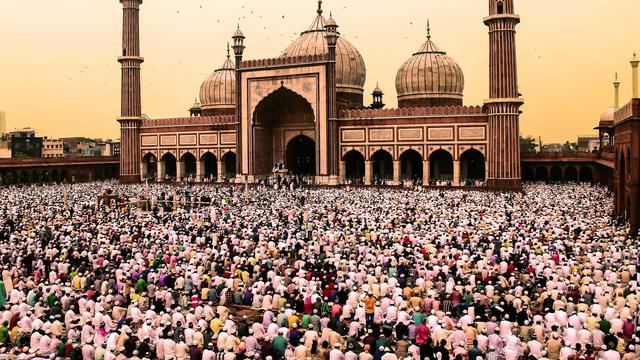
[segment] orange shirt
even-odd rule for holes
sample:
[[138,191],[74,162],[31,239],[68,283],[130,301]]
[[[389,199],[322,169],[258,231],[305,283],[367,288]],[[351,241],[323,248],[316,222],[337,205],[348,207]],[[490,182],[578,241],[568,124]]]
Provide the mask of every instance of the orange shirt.
[[365,311],[367,314],[371,314],[374,313],[376,300],[374,297],[367,297],[363,299],[363,301],[365,305]]

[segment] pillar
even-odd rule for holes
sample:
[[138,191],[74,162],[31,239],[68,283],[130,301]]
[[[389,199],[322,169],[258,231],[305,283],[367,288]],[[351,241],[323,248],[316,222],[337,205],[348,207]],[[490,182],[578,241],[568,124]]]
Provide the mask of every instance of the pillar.
[[176,170],[176,181],[181,181],[185,175],[185,163],[184,161],[180,161],[177,163]]
[[460,186],[460,170],[461,162],[458,160],[454,160],[453,165],[453,172],[454,170],[453,179],[453,186]]
[[430,162],[427,160],[423,160],[423,186],[427,186],[429,185],[430,177]]
[[346,161],[340,161],[339,174],[339,180],[341,184],[345,184],[346,182]]
[[143,161],[141,162],[140,163],[140,176],[142,182],[148,175],[147,172],[147,167],[145,162]]
[[394,160],[393,163],[393,185],[397,186],[400,185],[401,169],[401,162],[398,160]]
[[140,164],[141,160],[140,147],[140,129],[142,122],[140,72],[144,59],[140,57],[139,24],[139,8],[143,0],[120,0],[123,7],[122,54],[117,60],[121,65],[121,114],[117,121],[119,122],[121,131],[120,176],[120,183],[136,183],[141,181]]
[[217,166],[217,182],[223,182],[223,173],[224,175],[223,168],[224,164],[222,161],[218,161]]
[[204,163],[201,161],[197,161],[196,164],[196,177],[195,181],[198,182],[202,182],[203,178]]
[[364,175],[365,181],[365,185],[372,185],[372,161],[368,160],[366,160],[365,163],[365,177]]
[[157,164],[157,179],[160,180],[164,180],[166,174],[165,173],[165,166],[163,161],[158,161]]

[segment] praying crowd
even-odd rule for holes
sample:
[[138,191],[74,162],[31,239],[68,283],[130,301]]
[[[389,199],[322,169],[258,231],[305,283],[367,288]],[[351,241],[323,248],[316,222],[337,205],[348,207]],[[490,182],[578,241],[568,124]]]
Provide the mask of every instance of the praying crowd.
[[638,238],[628,235],[628,225],[612,216],[611,192],[597,186],[527,184],[522,194],[436,189],[327,188],[293,187],[146,184],[120,185],[114,182],[0,188],[0,359],[48,359],[315,360],[519,360],[640,360],[640,330],[638,322]]

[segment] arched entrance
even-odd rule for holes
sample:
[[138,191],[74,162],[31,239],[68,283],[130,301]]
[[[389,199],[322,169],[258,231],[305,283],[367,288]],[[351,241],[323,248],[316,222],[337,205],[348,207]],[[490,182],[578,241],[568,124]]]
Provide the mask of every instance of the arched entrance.
[[217,166],[218,168],[217,160],[214,154],[207,152],[202,156],[201,160],[204,166],[204,179],[211,181],[215,181],[218,175],[218,171]]
[[316,173],[315,148],[316,150],[315,142],[310,138],[304,135],[299,135],[290,140],[286,148],[286,166],[290,174],[306,176],[314,176]]
[[393,159],[391,155],[387,151],[383,150],[379,150],[373,154],[371,158],[373,169],[374,180],[389,180],[393,179]]
[[174,155],[170,153],[166,153],[161,159],[162,164],[164,169],[164,173],[160,174],[164,180],[171,180],[175,178],[177,174],[177,168],[176,159]]
[[554,166],[551,168],[550,175],[550,181],[553,182],[560,182],[563,180],[563,176],[561,168],[558,166]]
[[431,154],[429,158],[430,174],[430,182],[439,181],[452,181],[453,179],[454,168],[453,157],[448,151],[441,149],[435,151]]
[[364,180],[365,164],[365,160],[363,155],[359,151],[355,150],[352,150],[344,155],[343,160],[345,163],[345,179],[357,183],[362,183]]
[[589,183],[593,183],[593,173],[590,167],[584,166],[580,168],[579,177],[579,181],[582,182]]
[[536,170],[536,174],[535,177],[537,181],[544,181],[544,182],[548,181],[549,177],[547,168],[543,166],[539,166]]
[[20,174],[20,183],[23,184],[27,184],[30,182],[29,173],[26,171],[22,171]]
[[416,150],[410,149],[403,153],[400,157],[401,167],[401,179],[412,180],[410,181],[422,179],[423,174],[423,162],[422,157]]
[[624,213],[622,215],[627,216],[628,200],[626,194],[626,161],[624,151],[623,151],[620,158],[618,165],[619,169],[618,170],[618,183],[619,181],[618,188],[618,203],[619,205],[617,210]]
[[230,151],[230,152],[225,153],[222,158],[223,166],[223,176],[228,180],[235,178],[236,174],[236,155],[235,153]]
[[[314,134],[316,128],[314,111],[310,103],[302,96],[283,86],[261,100],[255,108],[252,119],[253,123],[251,138],[249,146],[253,147],[250,172],[254,175],[265,175],[271,173],[276,163],[289,163],[296,168],[289,171],[316,175],[315,140],[309,137],[297,139],[292,143],[286,140],[287,135],[294,131],[300,134]],[[301,157],[289,150],[289,145],[293,144],[293,149],[304,150],[305,154]],[[309,151],[312,143],[314,147],[313,151]]]
[[[143,163],[144,170],[143,177],[146,179],[155,179],[157,176],[157,160],[156,156],[150,153],[149,153],[144,156],[142,161]],[[108,177],[106,176],[102,175],[104,176],[102,177]]]
[[570,182],[577,182],[578,180],[578,174],[576,168],[572,166],[570,166],[565,169],[565,175],[564,177],[565,181]]
[[182,155],[181,162],[181,166],[183,166],[181,173],[182,178],[195,178],[197,170],[196,159],[192,153],[188,152]]
[[59,174],[57,170],[53,170],[51,174],[51,181],[55,183],[58,183],[60,181]]
[[460,158],[461,172],[461,180],[467,182],[484,181],[486,176],[485,167],[485,158],[483,154],[479,151],[475,149],[468,149],[462,154]]
[[534,169],[529,166],[525,166],[523,169],[523,180],[528,181],[535,181],[535,173]]

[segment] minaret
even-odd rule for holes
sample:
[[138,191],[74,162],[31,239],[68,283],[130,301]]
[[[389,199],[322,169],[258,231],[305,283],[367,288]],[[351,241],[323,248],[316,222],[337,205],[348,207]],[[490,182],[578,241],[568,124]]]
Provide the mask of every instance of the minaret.
[[632,98],[637,98],[639,97],[638,90],[639,87],[638,82],[638,68],[640,63],[640,59],[637,58],[637,55],[634,51],[633,57],[630,63],[632,67]]
[[514,14],[513,0],[489,0],[489,16],[484,18],[484,22],[489,28],[490,50],[490,97],[485,103],[488,114],[488,173],[487,184],[489,188],[501,191],[521,191],[521,172],[519,138],[519,120],[520,108],[523,102],[518,90],[516,52],[515,28],[520,21],[520,17]]
[[139,35],[139,8],[144,0],[120,0],[123,7],[123,33],[122,56],[118,58],[122,68],[121,89],[121,116],[117,119],[121,127],[120,181],[122,183],[135,183],[141,181],[140,127],[142,122],[140,76],[141,63],[145,60],[140,56]]
[[[337,32],[338,26],[331,14],[324,27],[326,31],[325,38],[327,42],[328,49],[327,76],[326,74],[327,84],[327,112],[328,134],[329,154],[328,158],[329,162],[329,185],[338,185],[339,160],[339,148],[337,143],[338,135],[337,125],[334,119],[337,117],[336,86],[336,49],[339,33]],[[318,10],[318,15],[322,14],[321,1],[319,1]]]
[[239,23],[238,26],[232,37],[233,43],[232,47],[235,55],[236,87],[236,145],[236,170],[237,176],[246,175],[243,171],[243,167],[242,150],[243,146],[242,141],[242,126],[241,122],[242,118],[242,94],[241,92],[242,88],[241,84],[242,82],[240,70],[244,51],[245,50],[244,41],[245,37],[240,28]]
[[620,82],[618,79],[618,74],[616,71],[615,75],[615,79],[613,84],[614,86],[614,108],[616,111],[619,107],[619,92]]

